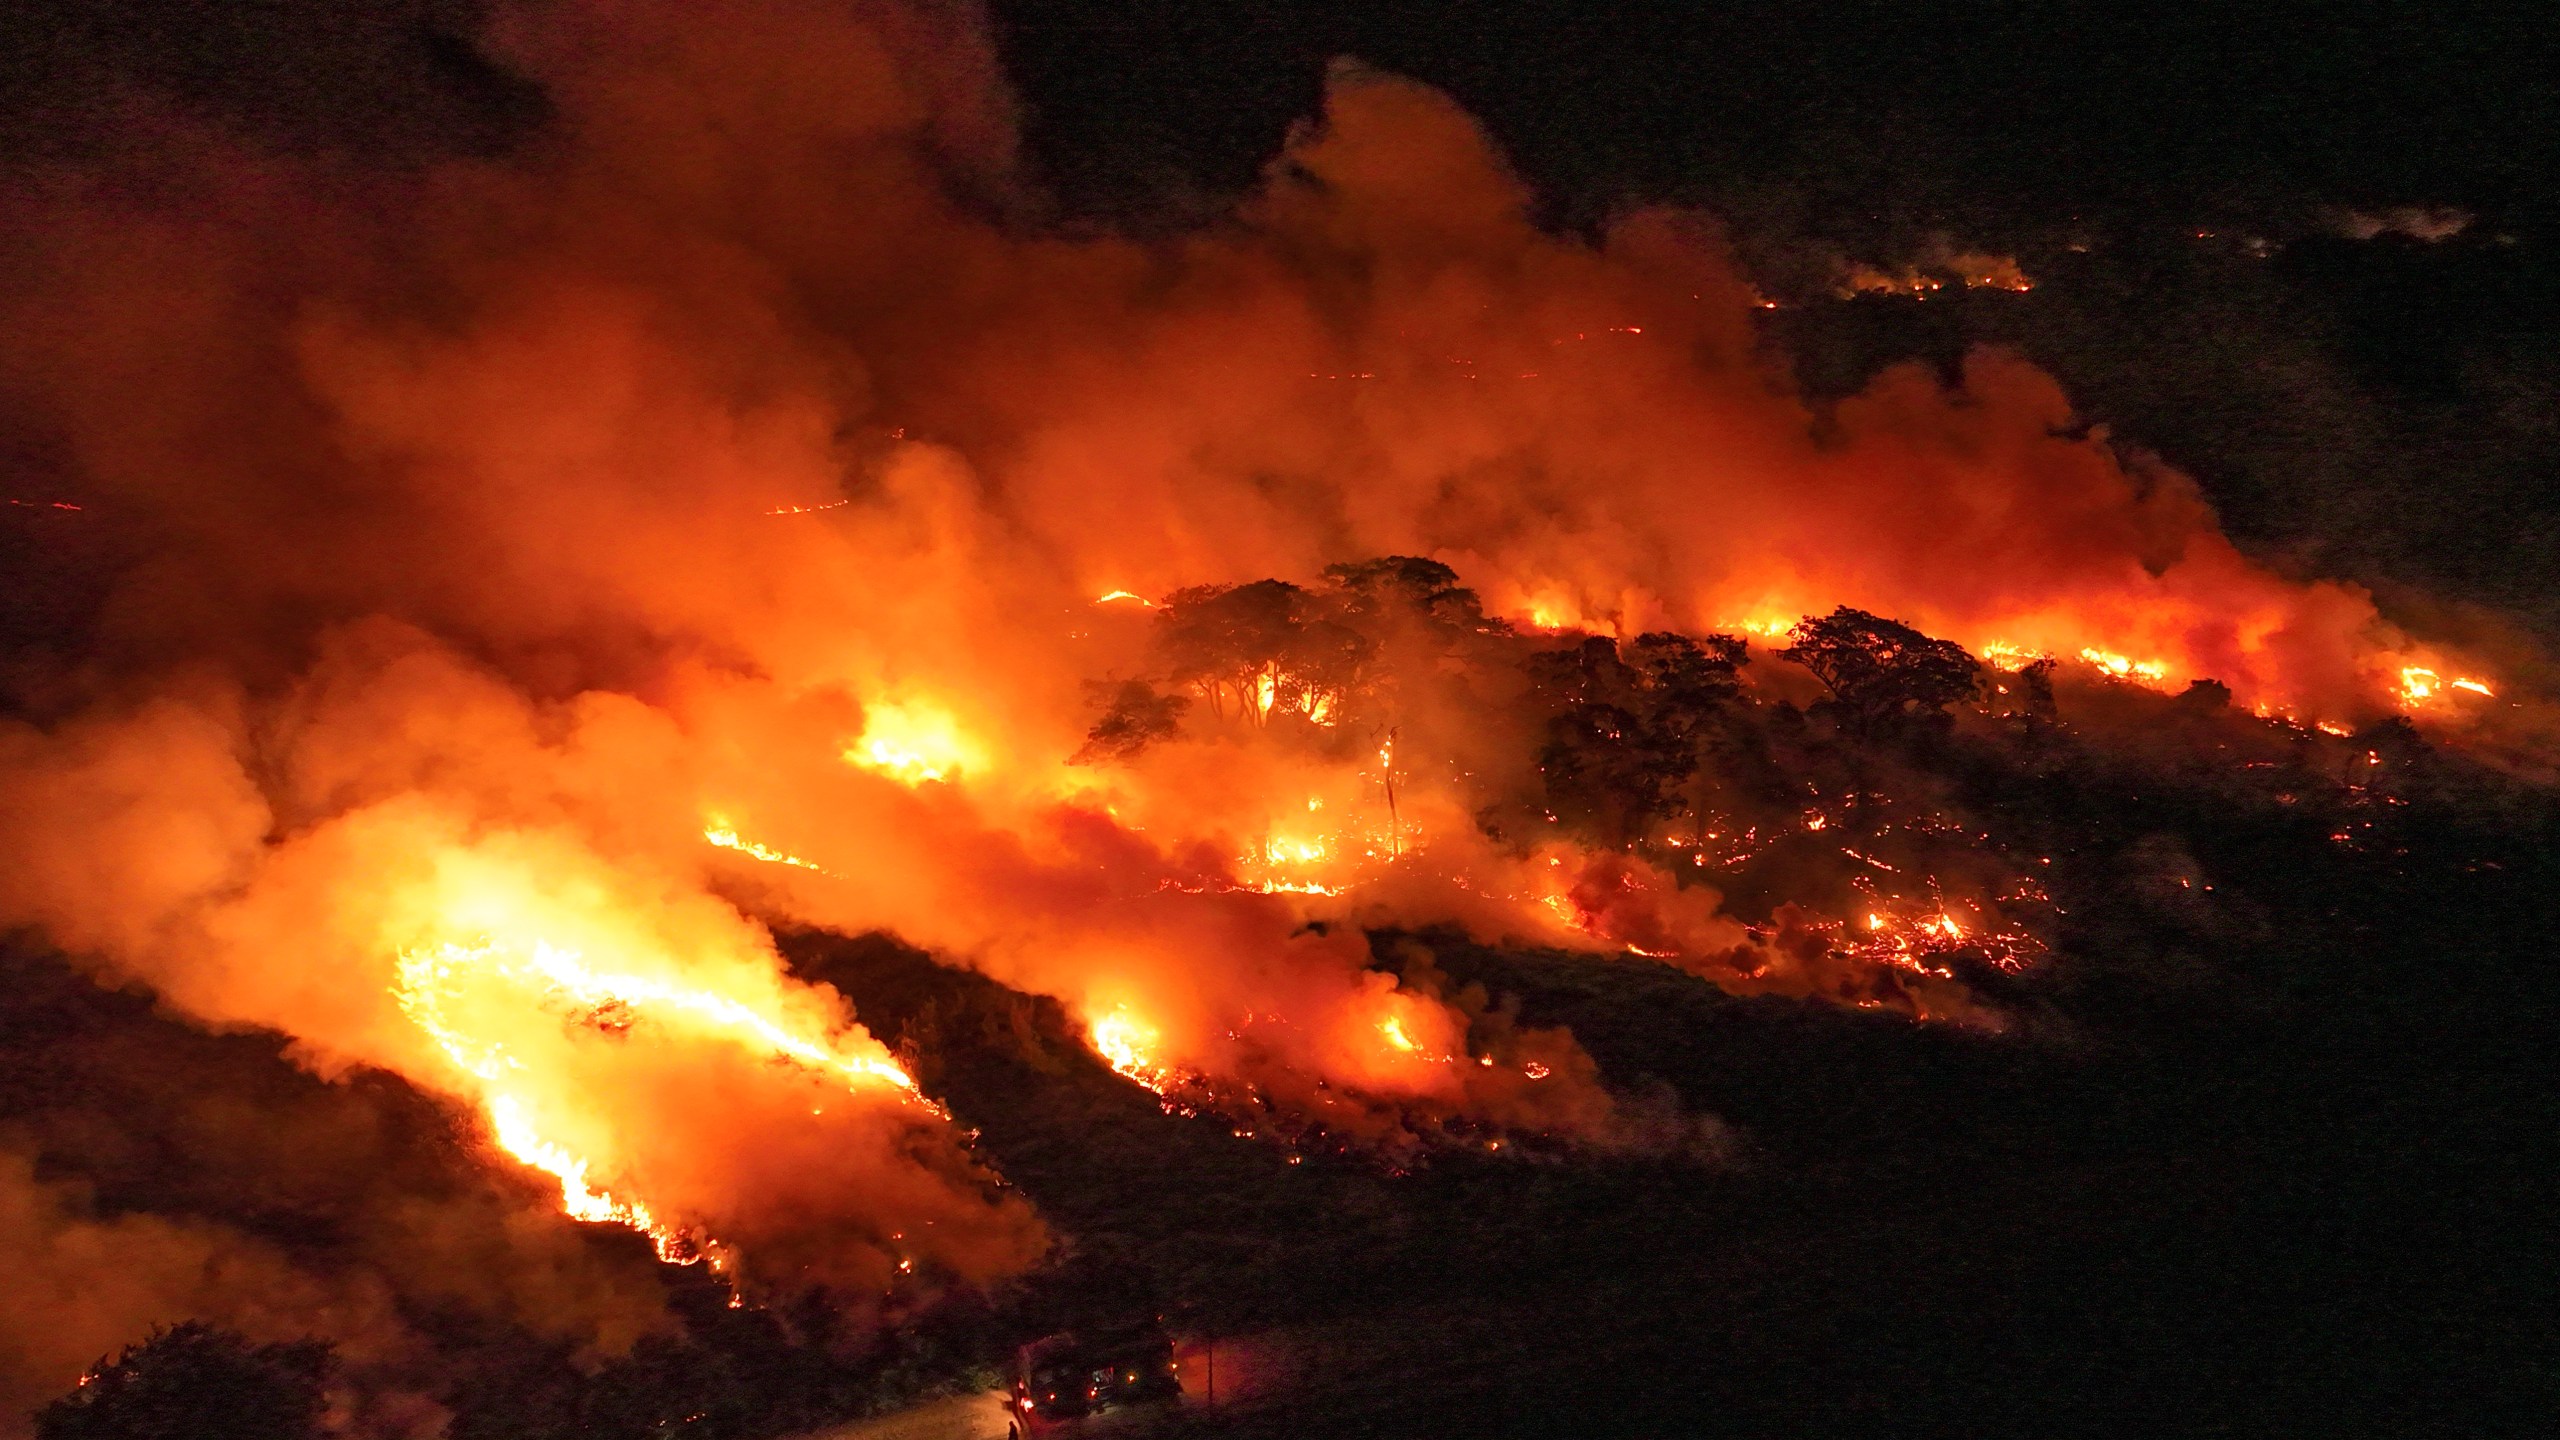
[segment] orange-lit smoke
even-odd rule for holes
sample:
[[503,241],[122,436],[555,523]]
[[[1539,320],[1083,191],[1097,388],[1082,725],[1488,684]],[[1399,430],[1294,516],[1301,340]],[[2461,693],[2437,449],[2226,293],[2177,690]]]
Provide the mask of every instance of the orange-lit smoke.
[[[1635,213],[1595,244],[1541,233],[1481,131],[1440,94],[1345,66],[1326,108],[1228,224],[1168,240],[1056,239],[986,218],[1012,186],[1007,109],[981,37],[916,11],[782,4],[578,4],[505,11],[492,42],[558,104],[549,134],[517,155],[356,182],[212,146],[180,194],[68,183],[13,221],[0,396],[59,432],[105,515],[150,539],[87,653],[47,692],[53,723],[0,733],[0,919],[32,923],[205,1020],[279,1027],[319,1066],[377,1063],[478,1106],[504,1148],[555,1175],[567,1206],[758,1267],[876,1286],[909,1253],[964,1279],[1024,1265],[1041,1240],[837,997],[786,977],[755,915],[889,932],[1066,1004],[1124,1073],[1205,1075],[1288,1101],[1469,1116],[1607,1137],[1612,1104],[1567,1038],[1502,1031],[1379,968],[1358,927],[1309,920],[1461,918],[1481,932],[1672,956],[1737,987],[1832,995],[1819,938],[1746,936],[1700,891],[1603,856],[1543,868],[1484,843],[1444,775],[1471,719],[1429,714],[1336,760],[1284,755],[1229,724],[1132,767],[1075,766],[1089,680],[1142,666],[1153,596],[1391,553],[1439,557],[1522,623],[1620,634],[1741,624],[1762,636],[1845,603],[1975,646],[2072,657],[2167,687],[2209,676],[2269,710],[2335,717],[2397,706],[2411,675],[2472,672],[2388,626],[2355,586],[2280,579],[2231,545],[2188,479],[2077,435],[2056,383],[2012,355],[1976,354],[1958,388],[1897,368],[1816,423],[1758,352],[1754,294],[1695,216]],[[1323,726],[1331,701],[1269,673],[1247,699],[1258,723]]]

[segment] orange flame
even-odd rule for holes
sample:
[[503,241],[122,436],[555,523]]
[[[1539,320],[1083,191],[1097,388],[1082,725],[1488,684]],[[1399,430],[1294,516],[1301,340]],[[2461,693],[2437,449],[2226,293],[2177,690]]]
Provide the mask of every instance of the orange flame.
[[2111,676],[2158,688],[2166,687],[2170,669],[2165,663],[2154,660],[2137,660],[2116,652],[2090,647],[2079,651],[2079,658]]
[[744,838],[724,821],[716,819],[703,830],[703,838],[714,846],[735,851],[765,862],[809,870],[822,874],[833,874],[824,867],[805,859]]
[[952,714],[928,703],[874,705],[866,714],[863,735],[843,752],[843,758],[855,765],[882,773],[911,787],[948,781],[985,763],[985,754],[964,734]]
[[1157,1052],[1163,1038],[1160,1030],[1138,1017],[1124,1005],[1088,1022],[1088,1042],[1115,1072],[1162,1096],[1168,1094],[1180,1080],[1180,1073],[1160,1062]]
[[482,1105],[500,1148],[558,1180],[564,1211],[582,1222],[619,1224],[647,1235],[662,1258],[683,1263],[719,1252],[718,1246],[662,1219],[645,1200],[600,1186],[591,1179],[595,1164],[544,1133],[521,1089],[540,1079],[503,1039],[486,1032],[497,1017],[528,1015],[563,1007],[597,1028],[626,1028],[644,1018],[661,1021],[820,1073],[861,1091],[889,1088],[909,1102],[940,1114],[905,1071],[886,1059],[808,1035],[728,996],[647,976],[597,969],[577,952],[537,940],[527,945],[484,940],[467,944],[450,941],[402,950],[397,959],[396,1003],[455,1067],[480,1083]]

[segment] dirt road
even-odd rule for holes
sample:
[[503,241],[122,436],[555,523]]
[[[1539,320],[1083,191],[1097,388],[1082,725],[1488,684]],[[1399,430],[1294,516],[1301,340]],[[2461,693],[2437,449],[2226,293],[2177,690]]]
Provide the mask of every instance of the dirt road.
[[1005,1440],[1008,1431],[1004,1395],[993,1391],[931,1402],[910,1409],[806,1436],[801,1440]]

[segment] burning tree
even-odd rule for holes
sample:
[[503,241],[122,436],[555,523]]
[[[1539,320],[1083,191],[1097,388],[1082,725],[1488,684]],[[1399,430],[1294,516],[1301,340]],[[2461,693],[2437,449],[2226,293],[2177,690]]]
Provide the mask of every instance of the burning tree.
[[1275,713],[1298,712],[1315,724],[1328,724],[1345,691],[1358,683],[1376,647],[1365,636],[1336,618],[1326,600],[1288,582],[1272,579],[1237,586],[1199,585],[1168,596],[1159,614],[1159,647],[1174,683],[1195,689],[1219,719],[1233,714],[1255,725],[1267,725]]
[[1790,645],[1778,654],[1810,670],[1832,694],[1830,703],[1856,732],[1872,734],[1907,719],[1944,715],[1945,708],[1975,695],[1982,665],[1959,645],[1930,637],[1901,623],[1843,606],[1823,617],[1802,621],[1789,632]]
[[1439,562],[1408,556],[1386,556],[1326,568],[1327,588],[1311,589],[1273,578],[1240,585],[1203,585],[1175,592],[1158,609],[1154,678],[1092,682],[1087,687],[1100,713],[1074,759],[1078,763],[1131,759],[1148,745],[1173,737],[1196,696],[1217,719],[1238,718],[1259,729],[1292,714],[1320,730],[1339,730],[1354,709],[1384,709],[1361,733],[1382,734],[1394,729],[1398,695],[1426,655],[1434,662],[1474,638],[1508,636],[1508,627],[1484,615],[1477,593],[1459,584],[1455,570]]

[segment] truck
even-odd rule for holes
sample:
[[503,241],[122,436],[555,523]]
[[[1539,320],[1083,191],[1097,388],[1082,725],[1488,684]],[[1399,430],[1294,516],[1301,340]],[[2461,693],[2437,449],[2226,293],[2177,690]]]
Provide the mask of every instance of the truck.
[[1092,1332],[1055,1334],[1019,1348],[1012,1368],[1010,1440],[1044,1440],[1048,1437],[1102,1433],[1117,1426],[1115,1418],[1179,1404],[1183,1391],[1172,1340],[1157,1322],[1145,1321]]

